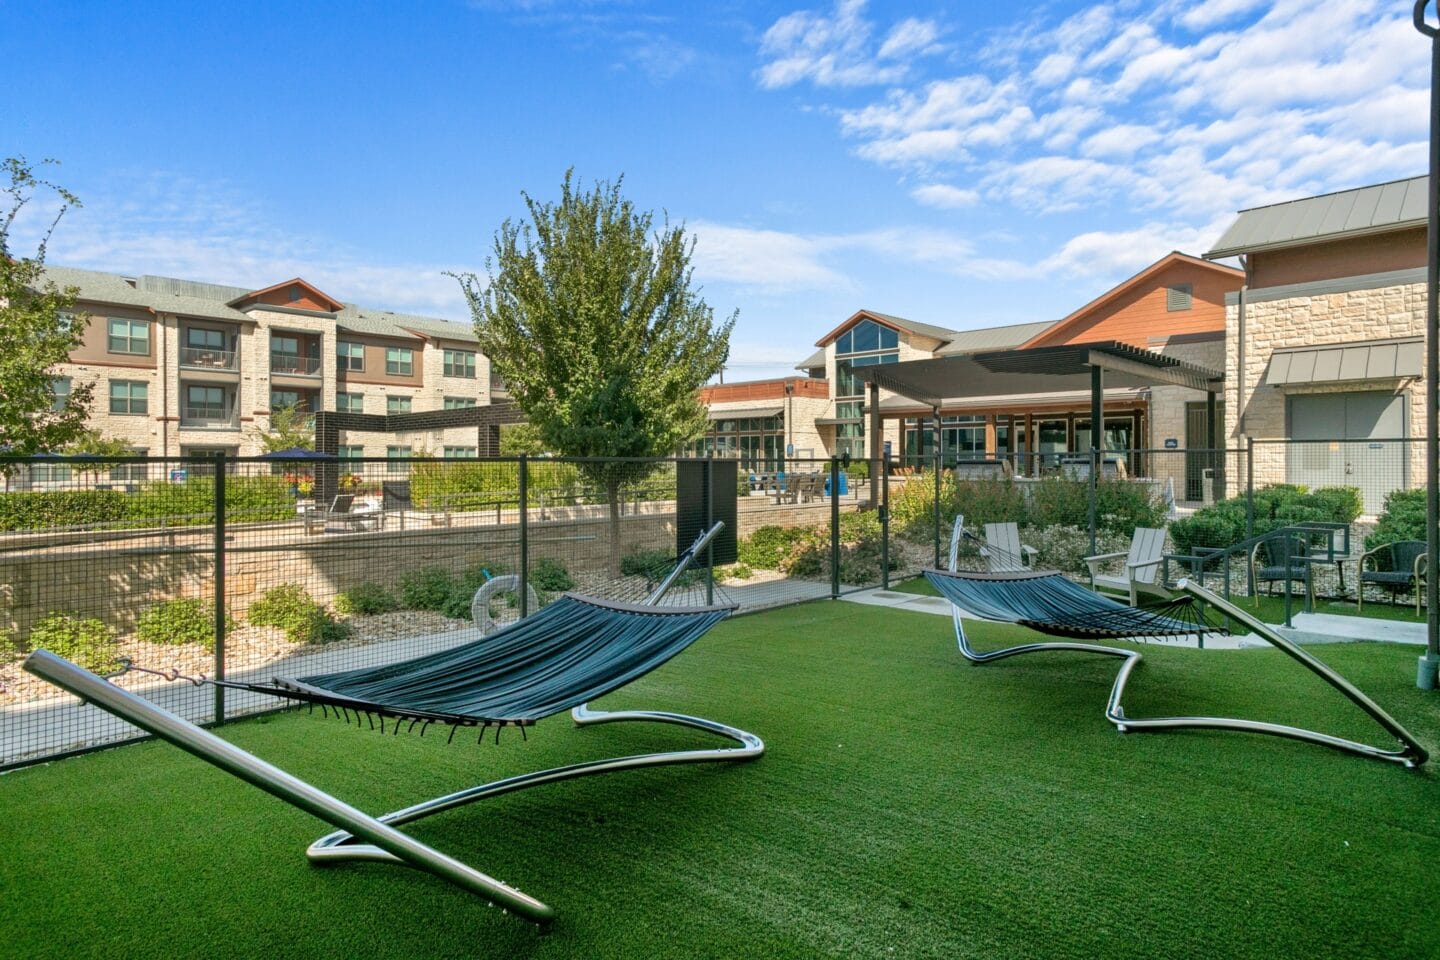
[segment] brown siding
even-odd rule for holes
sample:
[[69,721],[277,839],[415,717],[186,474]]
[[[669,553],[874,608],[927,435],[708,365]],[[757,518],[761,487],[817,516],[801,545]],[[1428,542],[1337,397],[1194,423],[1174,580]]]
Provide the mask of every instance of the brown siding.
[[1427,247],[1426,229],[1418,229],[1303,246],[1274,251],[1260,251],[1250,255],[1250,285],[1252,289],[1371,274],[1425,266]]
[[[71,353],[71,362],[94,365],[106,365],[152,369],[157,365],[155,360],[157,325],[152,314],[141,308],[84,304],[77,304],[74,312],[88,314],[90,319],[82,341]],[[147,356],[128,354],[112,354],[108,352],[108,319],[112,317],[147,321],[150,325],[149,352]]]
[[[1143,348],[1156,339],[1200,333],[1223,333],[1225,326],[1224,295],[1239,290],[1242,280],[1239,275],[1221,274],[1206,266],[1178,261],[1158,272],[1145,283],[1097,305],[1094,310],[1050,336],[1043,335],[1026,345],[1030,347],[1115,340]],[[1192,285],[1192,309],[1184,311],[1167,310],[1167,288],[1186,283]]]
[[787,383],[793,385],[793,396],[829,398],[829,384],[827,380],[803,377],[708,386],[699,390],[699,401],[704,405],[729,402],[769,400],[785,400],[785,387]]
[[[336,342],[358,342],[365,346],[364,371],[339,371],[337,375],[337,386],[343,387],[347,384],[365,384],[423,386],[423,365],[424,345],[423,341],[397,341],[361,334],[354,334],[344,331],[337,331]],[[412,375],[408,377],[390,376],[385,373],[385,354],[388,347],[409,348],[413,353]],[[335,357],[326,360],[333,366],[336,362]]]
[[[328,313],[333,311],[333,305],[317,295],[303,284],[282,286],[278,289],[263,292],[246,300],[244,305],[266,305]],[[299,298],[292,300],[290,296],[291,286],[299,286]]]

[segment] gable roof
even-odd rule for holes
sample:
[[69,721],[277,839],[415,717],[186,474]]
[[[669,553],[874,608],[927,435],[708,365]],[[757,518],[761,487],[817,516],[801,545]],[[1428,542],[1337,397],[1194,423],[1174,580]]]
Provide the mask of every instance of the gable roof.
[[331,313],[337,312],[344,308],[343,303],[335,299],[299,277],[294,278],[260,289],[247,292],[229,301],[229,306],[237,306],[244,304],[285,287],[298,286],[313,295],[314,299],[327,305]]
[[1387,232],[1423,226],[1427,224],[1428,176],[1421,176],[1244,210],[1204,257],[1212,259],[1252,252]]
[[1079,325],[1095,311],[1142,286],[1174,264],[1183,263],[1206,269],[1235,279],[1238,285],[1243,282],[1244,272],[1236,268],[1214,263],[1177,251],[1173,251],[1112,288],[1024,342],[1020,348],[1028,348],[1041,345],[1071,328]]
[[862,308],[815,343],[816,347],[825,347],[847,329],[865,319],[869,319],[898,331],[921,335],[944,342],[953,337],[956,331]]

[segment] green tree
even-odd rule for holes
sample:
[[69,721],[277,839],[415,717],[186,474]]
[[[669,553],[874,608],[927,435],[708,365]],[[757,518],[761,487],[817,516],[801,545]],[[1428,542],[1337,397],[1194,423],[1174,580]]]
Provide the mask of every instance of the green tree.
[[82,474],[93,473],[96,477],[118,465],[115,458],[134,456],[134,448],[124,440],[106,437],[98,430],[86,430],[77,438],[66,445],[62,452],[69,456],[80,456],[89,458],[86,462],[74,464],[76,472]]
[[[72,193],[40,177],[23,157],[5,159],[0,167],[8,178],[4,213],[0,217],[0,398],[0,449],[13,456],[58,451],[84,434],[94,385],[87,383],[73,384],[65,402],[56,409],[54,366],[68,361],[71,351],[81,343],[88,317],[71,313],[79,290],[72,287],[62,289],[43,275],[48,242],[65,211],[80,202]],[[39,191],[52,193],[60,200],[58,209],[41,235],[34,256],[19,256],[12,248],[12,231],[22,211]]]
[[[472,312],[480,345],[547,448],[567,457],[634,458],[670,456],[703,434],[707,417],[696,396],[699,388],[723,369],[736,316],[716,325],[712,311],[692,284],[693,240],[666,219],[653,234],[654,214],[638,212],[621,194],[621,183],[597,183],[590,193],[573,186],[573,169],[565,175],[559,203],[543,203],[523,193],[530,221],[507,220],[496,234],[492,256],[487,258],[488,286],[472,274],[457,275]],[[605,489],[610,508],[612,544],[618,552],[620,486],[654,470],[654,463],[580,463],[585,478]]]
[[270,416],[270,429],[259,437],[262,446],[267,453],[294,448],[313,449],[314,441],[313,415],[296,403],[272,409]]

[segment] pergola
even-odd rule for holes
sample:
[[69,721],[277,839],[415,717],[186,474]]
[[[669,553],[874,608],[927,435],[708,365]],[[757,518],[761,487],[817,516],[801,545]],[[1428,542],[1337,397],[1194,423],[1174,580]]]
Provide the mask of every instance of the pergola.
[[871,449],[871,476],[880,476],[882,414],[879,395],[881,388],[931,407],[938,436],[941,409],[946,403],[990,397],[1089,390],[1091,412],[1090,531],[1093,548],[1095,533],[1095,486],[1099,472],[1095,465],[1101,455],[1104,387],[1135,387],[1174,385],[1205,392],[1210,435],[1208,447],[1218,450],[1221,444],[1215,404],[1223,379],[1223,373],[1116,341],[998,350],[857,368],[856,372],[868,385]]

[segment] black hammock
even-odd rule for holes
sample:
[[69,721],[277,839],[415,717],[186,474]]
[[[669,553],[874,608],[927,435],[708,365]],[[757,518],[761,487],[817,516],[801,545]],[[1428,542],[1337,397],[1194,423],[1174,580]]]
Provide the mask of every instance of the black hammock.
[[1019,624],[1049,635],[1078,639],[1158,637],[1228,632],[1219,624],[1208,620],[1189,596],[1144,607],[1131,607],[1087,589],[1054,571],[990,573],[952,572],[932,569],[924,571],[928,581],[956,607],[977,618],[998,622]]
[[532,615],[483,638],[440,652],[382,666],[261,683],[226,683],[243,689],[363,714],[461,726],[524,725],[580,705],[630,683],[677,655],[732,611],[733,606],[669,607],[616,603],[569,592]]

